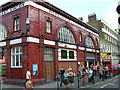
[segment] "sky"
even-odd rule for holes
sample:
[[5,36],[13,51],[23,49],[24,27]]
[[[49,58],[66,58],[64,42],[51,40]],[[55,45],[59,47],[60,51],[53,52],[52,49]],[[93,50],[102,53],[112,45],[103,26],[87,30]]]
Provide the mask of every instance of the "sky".
[[[97,19],[99,19],[100,21],[100,19],[104,20],[107,25],[112,29],[114,30],[114,29],[118,28],[118,13],[117,15],[116,9],[118,5],[118,3],[120,0],[45,0],[52,4],[56,6],[66,12],[77,18],[82,17],[83,17],[83,21],[86,22],[88,21],[88,15],[94,13],[96,13]],[[11,0],[0,0],[0,5],[1,5]]]

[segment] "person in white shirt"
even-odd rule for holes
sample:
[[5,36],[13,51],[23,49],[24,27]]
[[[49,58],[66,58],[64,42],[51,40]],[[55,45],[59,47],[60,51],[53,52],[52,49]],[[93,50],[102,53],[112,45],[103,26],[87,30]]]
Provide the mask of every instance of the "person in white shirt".
[[92,80],[93,71],[90,67],[89,74],[89,83],[93,81]]
[[31,74],[29,70],[30,69],[27,69],[26,76],[26,81],[27,81],[31,79]]

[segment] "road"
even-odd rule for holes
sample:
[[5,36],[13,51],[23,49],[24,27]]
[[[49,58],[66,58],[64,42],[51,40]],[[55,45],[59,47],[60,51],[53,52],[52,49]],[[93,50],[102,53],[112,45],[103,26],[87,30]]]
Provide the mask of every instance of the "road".
[[118,77],[112,80],[108,80],[107,82],[100,84],[92,86],[91,88],[101,89],[105,89],[109,88],[113,89],[112,88],[116,90],[117,89],[119,89],[120,90],[120,77]]

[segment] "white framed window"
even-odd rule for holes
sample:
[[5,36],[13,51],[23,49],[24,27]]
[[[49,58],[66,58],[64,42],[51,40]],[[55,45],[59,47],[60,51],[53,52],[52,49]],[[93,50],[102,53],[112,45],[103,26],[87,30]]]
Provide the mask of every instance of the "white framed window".
[[54,49],[52,48],[44,48],[44,61],[54,61]]
[[94,48],[94,45],[92,40],[91,37],[88,36],[86,39],[86,46],[92,48]]
[[61,59],[67,59],[68,54],[67,56],[67,50],[61,50]]
[[22,66],[22,47],[20,46],[15,46],[17,47],[12,47],[11,50],[11,68],[21,68]]
[[68,28],[64,26],[65,27],[61,27],[58,33],[58,40],[69,43],[73,43],[74,45],[75,42],[74,37],[72,33],[69,28]]
[[47,33],[51,33],[51,21],[50,20],[46,20],[46,31]]
[[7,37],[7,31],[2,23],[1,25],[0,23],[0,41],[5,40]]
[[20,28],[20,24],[19,20],[20,22],[19,17],[15,17],[17,18],[14,18],[14,31],[18,31]]
[[76,51],[75,50],[65,49],[59,49],[58,52],[58,57],[59,61],[76,61]]

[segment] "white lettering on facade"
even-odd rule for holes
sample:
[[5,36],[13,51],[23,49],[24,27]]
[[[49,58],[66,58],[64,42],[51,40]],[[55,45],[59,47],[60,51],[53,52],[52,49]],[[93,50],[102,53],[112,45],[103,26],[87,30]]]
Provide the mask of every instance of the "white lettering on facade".
[[0,16],[6,14],[10,12],[18,9],[25,6],[23,2],[22,4],[20,4],[14,7],[4,11],[0,13]]
[[62,19],[77,26],[83,29],[84,29],[89,32],[95,34],[93,35],[99,36],[99,35],[88,29],[87,29],[84,27],[80,25],[73,21],[72,21],[69,19],[53,11],[52,11],[49,9],[39,5],[31,1],[27,1],[14,7],[0,13],[0,16],[6,14],[10,12],[18,9],[25,6],[30,5],[31,5],[44,11],[48,12],[50,14]]

